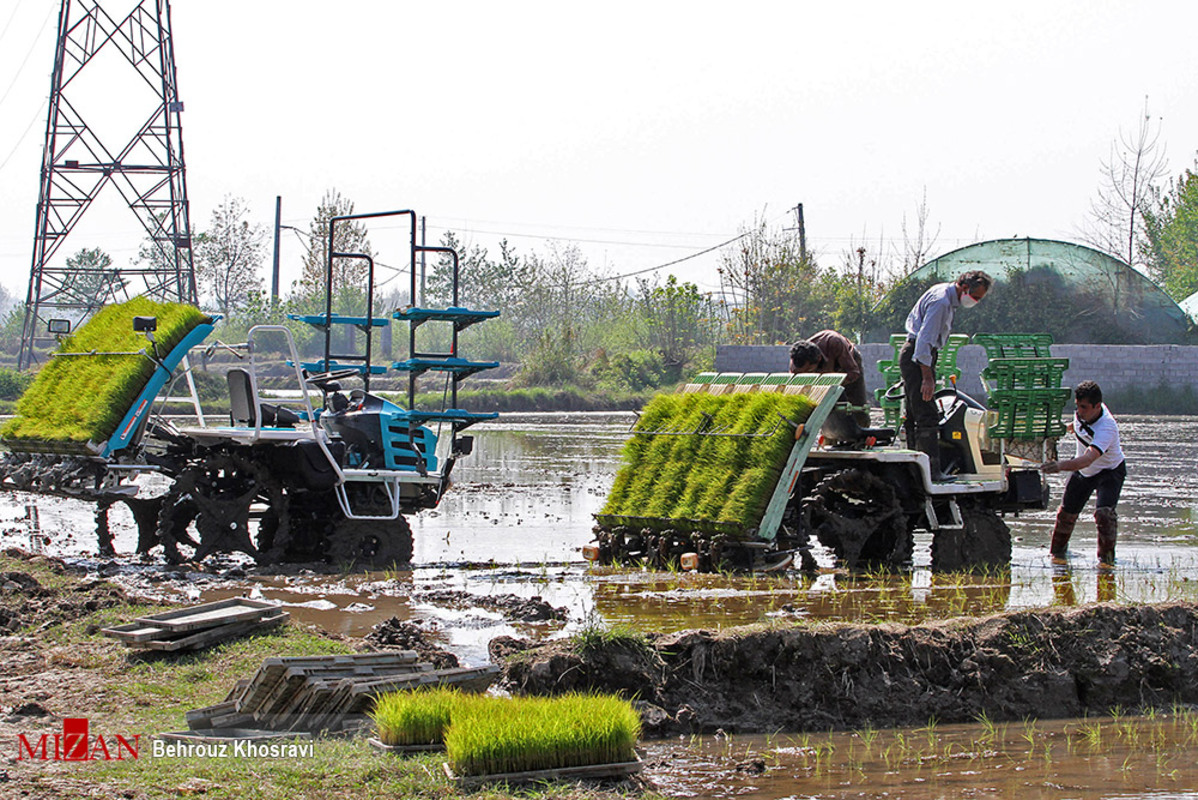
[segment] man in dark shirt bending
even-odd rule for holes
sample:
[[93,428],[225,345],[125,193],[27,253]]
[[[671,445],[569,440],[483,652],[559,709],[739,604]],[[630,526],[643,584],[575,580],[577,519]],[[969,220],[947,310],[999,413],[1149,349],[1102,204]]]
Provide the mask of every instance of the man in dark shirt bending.
[[861,354],[857,347],[846,337],[832,330],[822,330],[807,339],[796,342],[790,348],[790,370],[791,374],[806,373],[844,373],[842,398],[851,405],[861,407],[861,411],[854,412],[853,416],[860,427],[870,427],[869,410],[864,410],[868,403]]

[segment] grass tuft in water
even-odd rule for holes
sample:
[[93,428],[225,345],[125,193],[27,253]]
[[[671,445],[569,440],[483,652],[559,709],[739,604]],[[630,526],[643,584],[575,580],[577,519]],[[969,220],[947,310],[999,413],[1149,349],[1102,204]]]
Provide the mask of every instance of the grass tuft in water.
[[654,649],[644,634],[624,625],[607,626],[600,624],[588,624],[572,637],[575,651],[583,658],[614,649],[621,649],[631,652],[652,653]]

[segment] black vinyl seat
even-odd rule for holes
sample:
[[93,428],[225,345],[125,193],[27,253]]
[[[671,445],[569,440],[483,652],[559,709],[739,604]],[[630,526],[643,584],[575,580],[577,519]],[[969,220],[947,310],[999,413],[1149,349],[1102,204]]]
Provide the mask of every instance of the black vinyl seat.
[[297,413],[288,408],[264,403],[255,403],[256,399],[250,374],[246,369],[234,368],[229,370],[226,376],[230,398],[230,415],[233,426],[255,427],[260,413],[263,427],[294,427],[301,419]]

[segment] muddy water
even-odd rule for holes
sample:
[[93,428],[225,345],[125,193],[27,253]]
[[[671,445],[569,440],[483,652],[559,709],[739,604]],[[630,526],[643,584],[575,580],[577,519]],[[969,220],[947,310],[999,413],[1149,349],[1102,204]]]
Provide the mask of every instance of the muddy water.
[[[592,514],[601,508],[632,418],[630,414],[513,414],[474,429],[475,451],[456,466],[454,488],[438,509],[413,517],[416,569],[389,575],[344,574],[254,575],[191,574],[182,582],[153,559],[145,566],[123,560],[108,568],[164,591],[214,598],[251,591],[290,604],[298,617],[347,634],[360,635],[388,617],[428,619],[469,662],[486,660],[485,643],[496,634],[564,633],[595,620],[657,631],[734,626],[774,618],[917,620],[1046,605],[1070,605],[1101,600],[1155,601],[1198,597],[1198,435],[1198,418],[1123,418],[1122,425],[1130,472],[1120,507],[1118,567],[1112,572],[1097,569],[1093,521],[1085,515],[1079,523],[1069,567],[1053,566],[1045,556],[1053,512],[1036,512],[1008,518],[1014,540],[1011,571],[997,576],[933,575],[930,571],[930,537],[917,535],[914,571],[896,576],[853,576],[832,569],[831,554],[816,552],[824,572],[813,578],[795,574],[777,577],[676,574],[587,568],[579,550],[591,539]],[[0,545],[32,546],[95,563],[92,508],[70,500],[11,494],[0,496]],[[446,607],[420,598],[446,589],[480,595],[538,596],[571,612],[566,625],[515,626],[495,611]],[[119,505],[111,513],[118,551],[131,552],[136,538],[131,519]],[[1054,503],[1064,478],[1053,476]]]
[[[579,556],[611,480],[633,416],[625,414],[511,415],[474,429],[475,453],[457,464],[454,489],[438,509],[413,518],[416,566],[410,571],[380,574],[311,572],[264,575],[233,559],[201,573],[178,573],[157,559],[96,559],[91,507],[73,501],[16,494],[0,495],[0,546],[18,545],[76,559],[136,588],[179,598],[216,599],[248,593],[285,603],[296,619],[358,637],[389,617],[418,621],[469,665],[487,661],[486,643],[497,635],[559,636],[596,622],[656,631],[727,627],[773,619],[890,620],[907,622],[1049,605],[1072,605],[1102,600],[1146,602],[1198,598],[1198,418],[1121,419],[1130,472],[1120,507],[1118,562],[1115,571],[1098,570],[1092,519],[1084,515],[1075,534],[1069,567],[1053,566],[1046,557],[1052,511],[1007,518],[1015,541],[1010,572],[993,576],[932,575],[929,538],[917,537],[915,569],[903,575],[848,575],[833,569],[829,553],[817,553],[821,575],[768,577],[677,574],[588,568]],[[942,750],[901,758],[898,739],[887,757],[863,751],[859,740],[847,735],[790,745],[778,739],[708,738],[649,745],[650,777],[657,788],[676,796],[747,797],[943,797],[963,795],[1061,797],[1196,797],[1198,749],[1183,733],[1151,734],[1166,742],[1149,751],[1138,745],[1102,751],[1078,748],[1080,722],[1037,725],[1045,740],[1033,748],[1015,732],[1013,743],[975,745],[985,726],[937,730]],[[539,597],[570,612],[565,623],[521,623],[471,602],[445,602],[447,590],[468,595]],[[131,553],[136,537],[130,517],[118,508],[111,517],[118,552]],[[1053,476],[1054,502],[1059,498],[1063,477]],[[885,733],[909,742],[917,733]]]
[[680,743],[650,745],[646,751],[647,775],[659,791],[669,796],[765,800],[797,798],[907,798],[911,800],[970,797],[1023,799],[1028,798],[1198,798],[1198,742],[1194,712],[1154,716],[1058,721],[1033,721],[994,725],[942,726],[882,731],[872,730],[809,736],[713,736]]

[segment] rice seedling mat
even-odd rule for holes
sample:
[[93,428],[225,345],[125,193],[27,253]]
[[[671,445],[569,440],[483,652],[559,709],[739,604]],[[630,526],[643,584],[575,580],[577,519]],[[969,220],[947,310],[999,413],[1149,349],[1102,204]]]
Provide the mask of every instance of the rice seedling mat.
[[367,740],[371,747],[382,752],[400,755],[415,753],[432,752],[443,752],[445,749],[444,743],[403,745],[389,745],[384,743],[376,737],[371,737]]
[[622,461],[603,509],[594,516],[601,526],[713,534],[722,533],[734,540],[773,539],[795,478],[826,417],[841,394],[843,374],[721,373],[702,383],[688,384],[682,392],[654,397],[642,411],[623,450]]
[[[175,303],[159,303],[144,297],[136,297],[126,302],[105,306],[74,333],[64,339],[56,353],[39,372],[31,385],[17,402],[16,415],[0,428],[0,435],[12,450],[35,452],[55,452],[88,455],[101,454],[142,392],[168,377],[174,361],[164,374],[153,354],[156,348],[158,357],[169,358],[176,346],[189,339],[194,330],[198,335],[211,330],[212,319],[192,306]],[[131,329],[134,316],[157,317],[156,346]]]
[[615,763],[589,765],[476,776],[458,776],[447,762],[442,763],[443,770],[448,778],[460,786],[466,787],[489,783],[501,782],[513,784],[552,781],[596,780],[622,778],[641,771],[643,763],[639,756],[636,761]]

